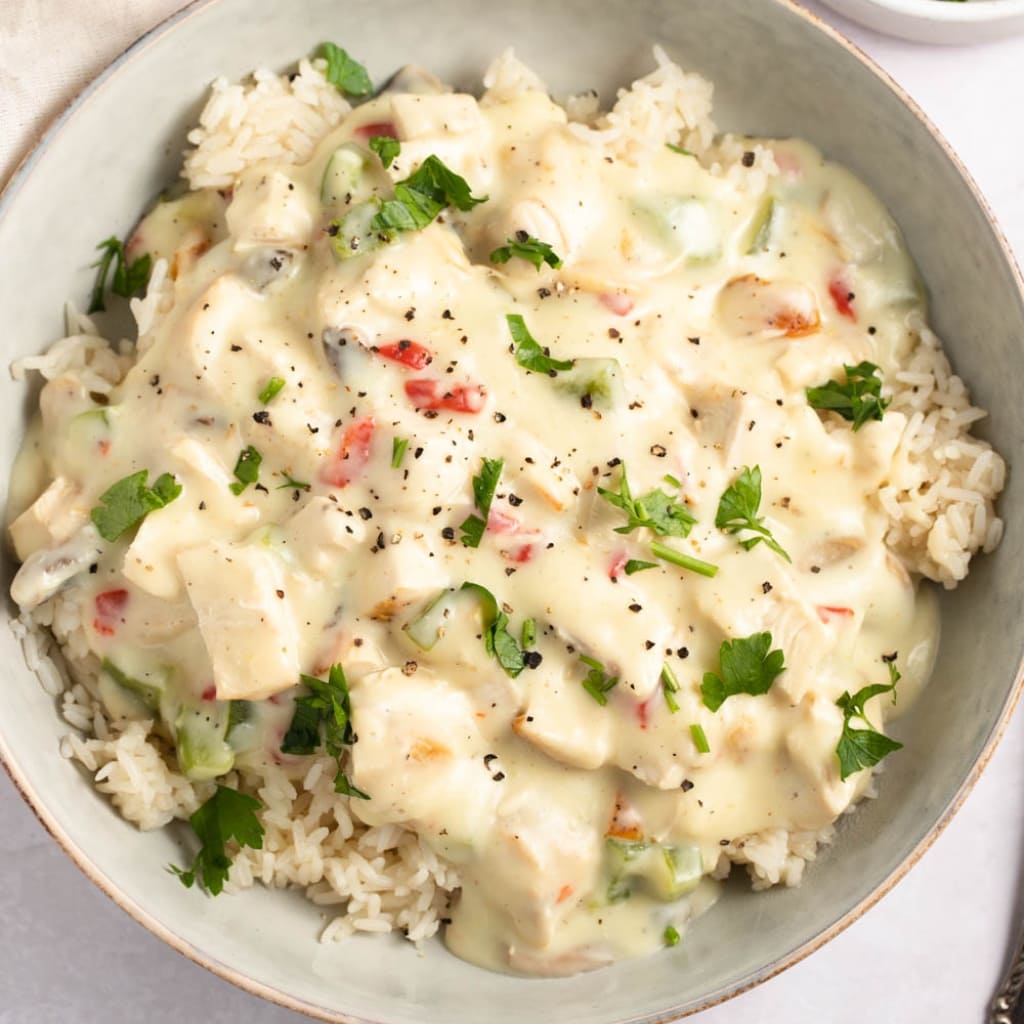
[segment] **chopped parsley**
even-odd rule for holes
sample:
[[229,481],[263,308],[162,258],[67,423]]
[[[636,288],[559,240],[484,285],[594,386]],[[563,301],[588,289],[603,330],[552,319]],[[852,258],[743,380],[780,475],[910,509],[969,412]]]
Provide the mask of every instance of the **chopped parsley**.
[[603,664],[595,659],[581,654],[578,659],[589,669],[582,683],[583,689],[601,706],[607,705],[607,693],[619,683],[619,678],[608,675]]
[[[836,751],[840,767],[840,778],[845,781],[848,777],[864,768],[873,767],[889,754],[902,748],[902,744],[875,730],[866,716],[865,705],[873,697],[891,693],[893,702],[896,703],[896,685],[901,676],[893,660],[888,662],[891,683],[887,685],[877,684],[866,686],[851,696],[847,690],[835,703],[843,712],[843,727]],[[858,718],[868,728],[852,728],[851,721]]]
[[524,231],[518,231],[514,236],[509,238],[505,245],[494,249],[490,255],[490,262],[494,264],[504,264],[515,258],[523,259],[533,264],[538,271],[544,263],[555,269],[562,267],[562,260],[553,250],[550,244],[542,241]]
[[536,620],[532,618],[528,618],[523,622],[521,630],[521,645],[523,649],[531,648],[535,643],[537,635],[537,627]]
[[267,382],[258,395],[258,401],[265,405],[274,399],[281,391],[285,386],[285,379],[273,375]]
[[198,879],[200,887],[213,896],[221,893],[232,863],[226,851],[226,843],[234,838],[242,848],[262,849],[264,829],[256,813],[263,807],[258,799],[218,783],[214,795],[191,815],[189,822],[201,845],[191,867],[187,870],[171,864],[170,869],[186,887],[192,887]]
[[107,279],[112,263],[114,268],[109,290],[122,297],[127,298],[144,289],[148,283],[152,267],[152,258],[147,252],[129,264],[124,244],[115,237],[111,237],[98,244],[97,249],[103,250],[103,254],[94,266],[98,268],[96,280],[92,291],[88,310],[89,314],[105,311],[105,296]]
[[307,491],[311,490],[311,485],[310,483],[294,479],[289,474],[284,473],[285,482],[279,485],[276,489],[291,489]]
[[759,632],[746,637],[723,642],[720,648],[720,675],[710,672],[704,674],[701,690],[704,705],[715,713],[729,697],[738,694],[762,695],[768,692],[774,680],[784,669],[784,653],[780,650],[771,650],[772,638],[770,632]]
[[666,947],[675,947],[680,941],[681,937],[679,931],[671,924],[666,926],[664,933],[664,943]]
[[389,168],[394,160],[399,155],[401,147],[399,141],[391,136],[374,136],[369,139],[369,148],[379,156],[384,168]]
[[561,360],[552,358],[548,349],[542,346],[534,339],[526,325],[523,317],[518,314],[507,314],[506,319],[514,344],[514,353],[516,361],[524,369],[554,377],[560,371],[572,370],[574,364],[574,360]]
[[834,411],[844,419],[852,422],[852,428],[855,432],[869,420],[882,420],[884,412],[892,400],[881,397],[881,379],[878,375],[880,369],[873,363],[863,361],[855,366],[843,365],[846,376],[845,382],[830,380],[824,384],[806,389],[807,402],[815,409]]
[[665,702],[672,714],[677,713],[680,709],[679,705],[674,695],[680,690],[680,685],[677,678],[668,663],[664,663],[660,678]]
[[494,595],[482,585],[472,582],[464,582],[460,590],[474,593],[480,599],[483,630],[482,635],[486,652],[497,660],[507,675],[514,679],[520,674],[525,666],[522,648],[508,629],[509,619],[507,614],[500,608]]
[[678,154],[690,157],[696,157],[696,154],[683,147],[670,143],[666,143],[666,148]]
[[649,569],[657,567],[657,563],[642,560],[630,559],[625,563],[624,570],[627,575],[631,575]]
[[721,496],[715,519],[715,526],[733,535],[745,530],[751,532],[755,536],[739,539],[740,545],[748,551],[762,541],[770,548],[790,563],[790,556],[773,537],[758,513],[762,497],[762,478],[759,466],[745,467],[734,482]]
[[657,488],[637,498],[633,498],[628,481],[625,463],[623,461],[620,485],[617,493],[598,487],[598,494],[610,504],[626,513],[628,525],[616,528],[615,533],[627,534],[638,528],[647,528],[659,536],[687,537],[697,520],[684,504]]
[[257,482],[259,477],[259,471],[262,460],[262,456],[253,446],[249,445],[240,452],[234,468],[234,474],[237,481],[229,485],[231,490],[235,495],[240,495],[249,485]]
[[351,745],[354,739],[351,718],[350,694],[342,664],[333,664],[326,681],[311,676],[300,675],[301,682],[311,693],[295,698],[292,722],[281,743],[281,753],[297,755],[310,755],[322,746],[329,755],[339,760],[338,770],[335,779],[335,792],[368,800],[368,795],[350,783],[340,763],[343,748]]
[[325,78],[342,93],[354,97],[367,96],[372,90],[372,82],[364,66],[349,55],[345,50],[330,42],[326,42],[321,46],[319,55],[325,59],[327,63]]
[[409,442],[407,438],[393,438],[391,466],[396,469],[400,467],[405,455]]
[[483,458],[481,472],[472,478],[475,505],[480,515],[472,514],[466,518],[460,526],[462,533],[461,541],[465,546],[475,548],[479,546],[486,528],[487,520],[494,495],[504,464],[503,459],[491,459]]
[[394,198],[382,201],[370,227],[389,241],[393,233],[419,230],[426,227],[448,206],[454,206],[460,210],[467,211],[488,198],[473,196],[466,180],[451,170],[435,155],[429,155],[412,175],[395,184]]
[[100,504],[91,510],[90,516],[100,535],[109,542],[116,541],[123,533],[136,526],[151,512],[164,507],[181,495],[182,488],[173,475],[168,473],[161,474],[155,481],[152,488],[147,486],[148,470],[141,470],[116,482],[98,497]]
[[694,723],[689,726],[691,737],[698,752],[702,754],[706,754],[710,753],[710,747],[703,727],[698,723]]

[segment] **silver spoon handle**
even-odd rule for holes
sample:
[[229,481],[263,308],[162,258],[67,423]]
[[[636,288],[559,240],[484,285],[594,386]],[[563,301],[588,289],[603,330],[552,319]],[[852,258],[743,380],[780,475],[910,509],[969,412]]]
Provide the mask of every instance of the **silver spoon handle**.
[[989,1024],[1022,1024],[1024,1018],[1021,1014],[1020,998],[1024,985],[1024,935],[1023,933],[1014,952],[1013,959],[990,1006]]

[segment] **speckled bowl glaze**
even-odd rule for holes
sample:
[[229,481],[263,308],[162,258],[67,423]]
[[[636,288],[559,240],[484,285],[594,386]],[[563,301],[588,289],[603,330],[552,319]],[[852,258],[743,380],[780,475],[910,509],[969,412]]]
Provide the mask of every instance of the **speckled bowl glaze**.
[[[978,401],[991,410],[990,435],[1011,458],[1024,441],[1024,408],[1011,367],[1024,363],[1024,309],[1019,279],[1003,241],[962,168],[911,103],[849,45],[786,0],[510,0],[502,5],[453,0],[438,5],[394,0],[211,0],[193,6],[136,44],[56,123],[10,185],[0,205],[0,251],[9,254],[0,281],[4,360],[41,350],[61,332],[61,307],[67,295],[86,298],[95,240],[129,230],[139,212],[177,172],[184,136],[214,75],[238,76],[257,65],[280,69],[332,38],[367,62],[376,80],[411,59],[472,88],[490,57],[509,43],[545,76],[557,94],[596,86],[605,96],[651,66],[651,43],[717,82],[716,114],[722,126],[750,133],[805,136],[862,175],[896,213],[933,293],[935,322]],[[56,741],[65,728],[24,662],[12,634],[0,628],[6,673],[0,691],[0,756],[47,828],[87,874],[122,907],[176,949],[252,992],[324,1020],[397,1024],[509,1024],[516,1021],[604,1024],[674,1020],[752,986],[805,956],[852,921],[895,882],[939,833],[987,761],[1017,697],[1022,643],[1022,534],[1012,513],[1003,545],[995,555],[980,560],[966,584],[943,598],[943,641],[929,694],[896,730],[907,747],[881,778],[881,796],[842,822],[836,845],[809,872],[802,888],[755,895],[738,885],[670,951],[575,978],[539,981],[489,974],[450,956],[438,940],[420,952],[398,939],[362,938],[319,946],[320,914],[295,893],[261,891],[215,901],[185,890],[163,867],[184,855],[172,831],[140,834],[121,820],[79,769],[58,757]],[[5,376],[0,383],[4,480],[24,430],[29,396]],[[1011,474],[1003,509],[1024,508],[1024,475]],[[15,568],[6,555],[5,581]]]
[[946,0],[822,0],[830,7],[841,14],[883,33],[919,42],[958,45],[1001,39],[1010,33],[1024,31],[1024,0],[968,0],[964,2],[950,2]]

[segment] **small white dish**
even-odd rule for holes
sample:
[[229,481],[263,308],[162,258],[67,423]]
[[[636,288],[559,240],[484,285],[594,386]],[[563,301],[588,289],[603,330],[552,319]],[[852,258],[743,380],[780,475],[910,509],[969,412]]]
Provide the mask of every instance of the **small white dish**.
[[842,15],[880,32],[919,42],[956,45],[998,40],[1010,33],[1024,31],[1024,0],[822,0],[826,5]]

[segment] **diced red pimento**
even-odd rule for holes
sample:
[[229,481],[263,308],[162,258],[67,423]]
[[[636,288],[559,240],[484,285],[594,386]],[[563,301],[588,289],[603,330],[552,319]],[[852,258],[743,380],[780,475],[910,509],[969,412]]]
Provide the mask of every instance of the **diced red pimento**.
[[608,293],[600,293],[599,298],[600,302],[613,313],[619,316],[627,316],[633,309],[635,304],[632,297],[621,292],[610,292]]
[[369,460],[375,428],[375,421],[372,415],[355,420],[345,430],[335,458],[321,471],[321,480],[331,486],[341,488],[346,486],[361,474]]
[[202,692],[201,697],[202,701],[211,702],[216,699],[217,693],[215,684],[209,684]]
[[418,410],[432,411],[443,410],[454,412],[473,414],[480,412],[484,408],[486,393],[480,385],[470,384],[445,385],[434,379],[413,379],[405,382],[404,389],[407,396]]
[[129,597],[128,590],[118,588],[97,594],[94,600],[95,612],[93,627],[97,633],[107,636],[114,636],[117,626],[124,623],[123,613]]
[[487,523],[487,531],[497,534],[513,534],[518,532],[520,524],[518,518],[493,505],[489,512]]
[[397,138],[397,131],[395,125],[390,122],[376,122],[360,126],[354,129],[354,135],[358,138],[365,140],[379,136]]
[[564,884],[559,891],[556,901],[556,905],[564,902],[571,897],[574,890],[572,885],[568,884]]
[[98,443],[98,447],[101,455],[105,456],[109,453],[111,446],[111,441],[108,439],[101,439]]
[[855,297],[841,273],[836,273],[829,282],[829,293],[839,314],[855,322],[857,321],[857,315],[853,305]]
[[404,339],[400,341],[373,348],[372,351],[384,358],[394,361],[409,368],[419,370],[430,364],[433,360],[432,354],[428,348],[412,340]]
[[627,552],[623,550],[613,554],[608,570],[608,576],[612,581],[616,581],[623,570],[628,559]]
[[827,624],[837,619],[844,619],[853,617],[854,613],[852,608],[845,607],[829,606],[819,605],[816,610],[819,617],[822,622]]
[[535,544],[527,543],[511,549],[501,551],[503,557],[508,561],[517,564],[524,564],[528,562],[533,558]]

